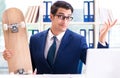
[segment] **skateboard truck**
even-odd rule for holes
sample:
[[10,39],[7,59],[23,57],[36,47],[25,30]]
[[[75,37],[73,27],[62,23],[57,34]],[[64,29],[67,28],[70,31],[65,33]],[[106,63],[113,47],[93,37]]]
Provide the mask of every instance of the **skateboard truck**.
[[18,32],[18,27],[17,23],[15,24],[11,24],[11,31],[14,33]]
[[10,25],[4,24],[4,30],[8,30],[9,27],[11,31],[13,33],[17,33],[18,31],[18,26],[22,26],[20,27],[25,28],[25,24],[26,23],[22,22],[19,24],[15,23]]

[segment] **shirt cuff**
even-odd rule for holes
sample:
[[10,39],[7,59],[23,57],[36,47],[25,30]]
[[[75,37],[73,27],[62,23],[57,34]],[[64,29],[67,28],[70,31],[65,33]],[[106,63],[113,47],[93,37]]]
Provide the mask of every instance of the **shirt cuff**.
[[106,46],[106,43],[100,42],[99,40],[99,42],[101,45]]

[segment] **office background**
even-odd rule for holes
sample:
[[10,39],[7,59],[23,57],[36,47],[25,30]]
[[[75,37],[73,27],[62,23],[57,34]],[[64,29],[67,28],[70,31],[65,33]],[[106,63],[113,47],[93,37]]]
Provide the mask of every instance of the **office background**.
[[[120,32],[120,22],[119,17],[120,19],[120,13],[118,9],[119,3],[117,0],[97,0],[75,0],[77,1],[72,0],[68,0],[69,3],[71,3],[75,10],[74,9],[73,17],[74,17],[73,21],[71,21],[69,28],[70,29],[75,32],[80,34],[86,37],[89,48],[96,48],[96,45],[98,41],[99,34],[99,30],[100,28],[103,24],[108,18],[112,20],[117,19],[118,19],[116,26],[113,27],[109,32],[107,36],[107,37],[106,41],[110,44],[110,48],[119,48],[120,46],[120,36],[119,38]],[[49,12],[50,7],[52,3],[53,3],[58,0],[0,0],[1,7],[0,8],[0,74],[4,74],[8,73],[8,71],[7,62],[3,59],[2,54],[3,50],[5,49],[4,44],[4,40],[2,30],[2,24],[1,20],[2,18],[2,14],[4,10],[10,7],[16,7],[22,10],[25,16],[27,16],[27,14],[28,10],[33,9],[36,7],[38,7],[38,13],[37,11],[38,16],[36,16],[37,21],[33,22],[27,21],[27,17],[26,19],[26,23],[28,30],[28,39],[31,35],[44,30],[50,27]]]

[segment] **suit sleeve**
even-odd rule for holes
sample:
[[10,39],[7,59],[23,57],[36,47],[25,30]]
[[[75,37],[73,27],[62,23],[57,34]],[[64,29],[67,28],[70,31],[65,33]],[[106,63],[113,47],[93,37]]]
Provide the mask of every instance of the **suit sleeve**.
[[106,42],[106,44],[105,42],[106,46],[104,46],[100,43],[98,42],[97,48],[109,48],[109,44]]
[[80,56],[81,60],[85,65],[86,63],[87,51],[88,47],[86,42],[86,38],[84,37],[82,37],[81,40],[81,52]]

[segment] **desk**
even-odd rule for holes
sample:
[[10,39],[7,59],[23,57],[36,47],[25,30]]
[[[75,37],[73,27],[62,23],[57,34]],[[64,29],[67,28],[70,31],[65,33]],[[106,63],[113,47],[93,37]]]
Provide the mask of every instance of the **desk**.
[[57,74],[53,75],[49,74],[45,74],[41,75],[0,75],[0,78],[85,78],[85,77],[84,73],[83,75],[77,74],[73,74],[75,75],[71,74],[66,74],[62,75],[64,74],[59,75]]
[[53,75],[47,74],[48,75],[43,75],[43,78],[85,78],[85,75],[83,73],[82,75],[78,74],[69,74],[59,75],[55,74],[57,75]]

